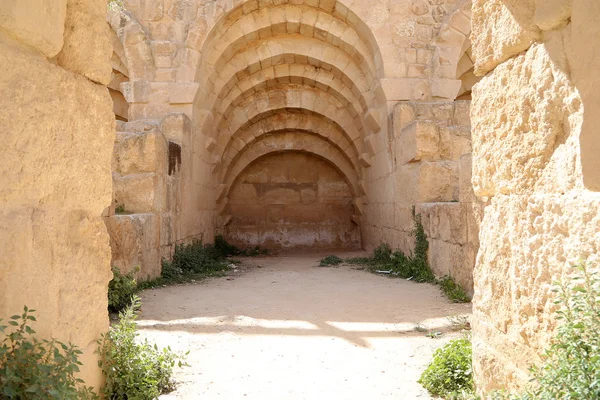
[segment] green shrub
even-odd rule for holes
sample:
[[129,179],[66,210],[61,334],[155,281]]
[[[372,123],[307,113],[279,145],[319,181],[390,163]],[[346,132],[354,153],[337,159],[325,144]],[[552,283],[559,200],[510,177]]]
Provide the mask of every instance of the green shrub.
[[474,391],[474,387],[472,373],[472,350],[471,341],[466,337],[454,340],[443,347],[435,351],[432,362],[430,364],[420,377],[419,381],[431,394],[447,398],[458,398]]
[[242,251],[237,247],[227,242],[222,235],[217,235],[214,240],[214,245],[215,249],[220,256],[224,258],[234,256],[240,255]]
[[119,268],[112,266],[113,278],[109,283],[108,290],[108,307],[110,312],[119,312],[131,304],[131,300],[137,289],[137,283],[134,274],[138,269],[131,271],[125,275],[121,274]]
[[463,288],[458,285],[450,276],[446,276],[439,280],[438,279],[438,283],[443,292],[449,299],[455,303],[469,303],[471,300]]
[[34,400],[59,399],[64,400],[93,399],[99,398],[90,387],[86,387],[83,381],[74,376],[82,365],[78,358],[82,353],[74,344],[67,345],[54,339],[48,340],[39,340],[33,336],[36,332],[27,324],[37,319],[32,315],[35,311],[24,307],[24,312],[20,315],[13,315],[8,322],[11,331],[6,333],[7,326],[2,325],[0,319],[0,332],[4,332],[5,336],[0,347],[0,398],[7,399],[23,399]]
[[384,264],[390,262],[392,258],[392,251],[390,247],[387,243],[383,243],[378,247],[374,250],[373,257],[373,258],[376,263],[380,263]]
[[223,270],[228,264],[222,252],[222,249],[218,249],[210,245],[205,245],[200,241],[195,241],[189,244],[180,244],[176,246],[175,252],[171,262],[173,270],[181,270],[183,274],[196,273],[194,274]]
[[173,369],[176,365],[183,366],[185,356],[176,354],[169,348],[159,350],[156,345],[152,346],[147,340],[140,341],[137,336],[135,319],[137,319],[136,311],[140,306],[140,299],[135,295],[131,303],[120,315],[120,321],[108,333],[104,334],[98,342],[99,347],[97,352],[100,356],[99,364],[106,379],[106,384],[103,391],[107,399],[148,400],[155,399],[161,394],[174,390]]
[[324,258],[320,261],[319,266],[324,267],[334,266],[343,263],[343,261],[340,257],[333,255],[331,255]]
[[569,284],[555,284],[554,292],[559,296],[554,303],[560,306],[556,314],[560,323],[555,340],[545,355],[545,360],[542,366],[531,370],[535,384],[530,390],[516,398],[523,399],[574,399],[578,400],[591,399],[600,399],[600,275],[590,272],[586,265],[576,266],[577,274]]

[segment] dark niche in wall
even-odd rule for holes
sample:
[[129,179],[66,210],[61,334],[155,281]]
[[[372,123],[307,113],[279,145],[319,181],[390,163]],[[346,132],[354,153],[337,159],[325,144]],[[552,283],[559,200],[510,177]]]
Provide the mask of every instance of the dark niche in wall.
[[169,159],[168,168],[168,175],[172,175],[180,170],[181,162],[181,146],[173,142],[169,142],[169,150],[168,155]]

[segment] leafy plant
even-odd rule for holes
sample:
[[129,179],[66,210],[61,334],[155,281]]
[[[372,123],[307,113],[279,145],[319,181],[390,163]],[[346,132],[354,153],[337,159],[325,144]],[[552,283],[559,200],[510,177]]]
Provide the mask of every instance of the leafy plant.
[[125,206],[122,204],[116,204],[115,209],[115,214],[118,215],[127,215],[132,214],[131,212],[126,210]]
[[340,264],[344,262],[343,261],[340,257],[333,255],[329,255],[321,260],[319,264],[319,266],[324,267],[335,266]]
[[[91,387],[86,387],[83,381],[75,376],[82,365],[78,358],[82,353],[77,346],[71,344],[67,345],[55,339],[47,340],[39,340],[33,336],[37,333],[29,326],[30,321],[35,323],[36,319],[32,314],[36,311],[25,307],[22,315],[13,315],[8,322],[11,330],[4,338],[0,347],[0,398],[7,399],[26,399],[30,400],[55,399],[75,400],[80,399],[99,399]],[[2,325],[0,319],[0,332],[5,332],[8,326]]]
[[545,355],[545,360],[542,366],[531,369],[535,385],[523,394],[515,398],[524,399],[540,399],[544,400],[557,399],[600,399],[600,326],[600,275],[589,271],[587,265],[580,265],[575,267],[577,271],[576,275],[569,284],[555,283],[554,291],[558,296],[554,303],[561,306],[557,312],[557,319],[561,322],[555,340]]
[[474,391],[474,386],[472,372],[472,349],[471,342],[467,336],[450,342],[443,347],[435,351],[432,361],[420,377],[419,381],[431,394],[447,398],[458,398]]
[[391,261],[392,259],[392,251],[390,247],[387,243],[383,243],[378,247],[374,250],[373,257],[373,258],[376,263],[386,263]]
[[157,398],[161,394],[174,390],[173,369],[176,365],[180,367],[185,365],[185,355],[176,354],[168,347],[160,351],[156,345],[152,345],[146,340],[140,342],[136,328],[137,310],[141,305],[139,297],[134,296],[132,303],[119,314],[120,320],[108,333],[104,334],[98,342],[99,347],[97,352],[100,356],[99,364],[106,379],[106,383],[103,392],[107,399],[150,400]]
[[124,275],[121,273],[119,268],[112,266],[113,278],[109,283],[108,290],[108,307],[110,312],[119,312],[131,304],[131,300],[137,289],[137,283],[134,274],[140,269],[138,268]]
[[441,279],[437,281],[442,291],[452,302],[457,303],[468,303],[471,301],[470,297],[466,294],[465,290],[456,283],[453,278],[449,276],[446,276]]

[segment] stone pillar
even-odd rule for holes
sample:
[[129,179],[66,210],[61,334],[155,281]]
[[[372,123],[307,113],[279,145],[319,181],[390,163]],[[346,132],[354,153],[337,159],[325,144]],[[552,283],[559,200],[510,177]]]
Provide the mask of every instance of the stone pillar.
[[486,208],[480,235],[481,245],[475,270],[474,327],[474,370],[477,389],[483,393],[498,388],[515,389],[527,384],[529,366],[536,363],[553,338],[555,329],[552,282],[559,279],[567,279],[571,266],[584,260],[597,261],[600,248],[600,193],[587,190],[584,183],[600,176],[600,170],[586,170],[583,160],[588,150],[583,144],[582,137],[598,137],[597,124],[593,128],[585,122],[600,113],[598,89],[593,93],[588,89],[599,86],[600,78],[593,72],[590,49],[600,45],[596,22],[600,17],[600,6],[596,0],[560,0],[549,2],[529,0],[475,0],[473,7],[473,51],[476,73],[485,77],[474,87],[472,104],[473,184],[476,196],[491,197],[491,204]]
[[108,330],[107,285],[111,278],[109,240],[101,215],[112,199],[111,156],[114,138],[114,118],[111,99],[106,86],[110,79],[110,48],[108,30],[105,20],[106,0],[45,0],[43,6],[36,0],[0,1],[0,123],[3,141],[0,154],[0,317],[4,318],[21,311],[24,305],[36,309],[37,323],[33,326],[40,338],[51,337],[78,345],[83,351],[81,376],[87,384],[99,388],[102,378],[94,351],[100,334]]

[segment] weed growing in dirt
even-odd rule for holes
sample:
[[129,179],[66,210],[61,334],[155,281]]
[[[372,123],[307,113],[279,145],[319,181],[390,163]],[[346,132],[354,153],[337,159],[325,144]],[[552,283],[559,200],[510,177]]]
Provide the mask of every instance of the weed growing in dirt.
[[437,281],[440,287],[443,292],[452,302],[457,303],[468,303],[471,301],[470,297],[466,294],[465,290],[456,283],[453,278],[449,276],[445,276]]
[[4,337],[0,344],[0,399],[23,399],[34,400],[57,399],[73,400],[86,399],[99,399],[91,387],[86,387],[83,381],[76,376],[82,363],[78,359],[83,353],[78,347],[72,344],[67,345],[54,339],[48,340],[40,340],[35,337],[36,332],[31,328],[30,323],[37,321],[33,314],[35,310],[29,309],[25,306],[21,315],[13,315],[8,322],[8,326],[3,325],[0,318],[0,331]]
[[470,319],[468,315],[453,315],[455,316],[451,316],[447,317],[447,318],[451,325],[451,329],[455,331],[466,331],[471,330],[471,328]]
[[419,323],[417,323],[413,329],[416,332],[424,333],[428,331],[427,330],[424,326]]
[[108,308],[110,312],[119,312],[131,304],[131,300],[137,289],[137,283],[134,275],[137,269],[129,272],[128,274],[122,274],[119,268],[112,266],[113,279],[109,282],[108,291]]
[[474,390],[474,386],[472,372],[472,348],[470,339],[466,337],[451,341],[443,347],[435,351],[432,361],[420,377],[419,382],[432,394],[448,399],[454,399],[465,398],[463,396],[472,394]]
[[421,220],[421,216],[415,213],[415,209],[413,207],[413,219],[414,223],[413,234],[415,238],[415,247],[412,255],[408,256],[399,251],[393,252],[388,244],[383,244],[374,250],[373,256],[369,257],[353,258],[345,260],[346,263],[354,265],[364,265],[372,272],[410,280],[420,283],[435,283],[439,284],[442,290],[451,301],[458,303],[470,302],[470,299],[464,290],[458,285],[454,281],[451,277],[445,277],[439,280],[436,279],[429,266],[428,259],[428,254],[429,244]]
[[319,264],[320,267],[327,267],[340,265],[344,261],[339,257],[334,255],[330,255],[322,259]]
[[218,247],[215,245],[205,245],[200,241],[195,241],[188,244],[177,244],[172,260],[162,260],[161,278],[155,279],[139,283],[137,289],[141,290],[174,284],[183,283],[204,279],[208,277],[221,276],[225,275],[230,268],[231,262],[226,257],[227,251],[222,242]]
[[180,368],[185,365],[185,355],[173,353],[170,348],[159,350],[156,345],[152,345],[146,340],[140,342],[136,328],[137,311],[141,304],[138,297],[134,296],[132,303],[119,314],[119,322],[111,328],[109,332],[101,336],[97,352],[100,356],[99,364],[106,379],[106,383],[103,392],[107,399],[155,399],[161,394],[174,390],[173,369],[177,364]]

